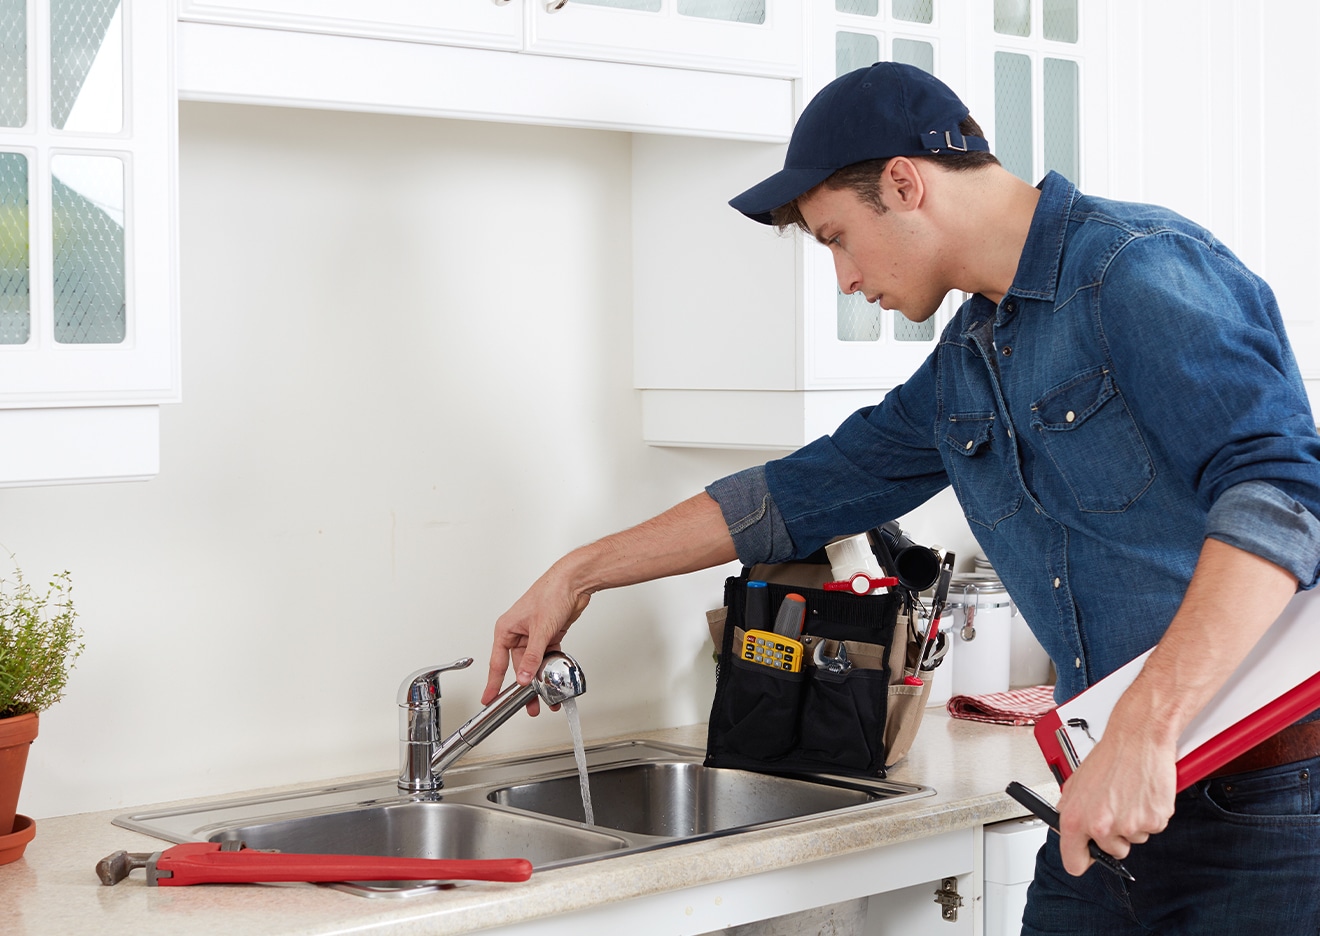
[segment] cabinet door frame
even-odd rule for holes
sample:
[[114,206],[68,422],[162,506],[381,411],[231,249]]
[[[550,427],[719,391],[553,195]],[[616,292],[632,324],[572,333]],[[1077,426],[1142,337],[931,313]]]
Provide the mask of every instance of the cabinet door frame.
[[[1109,158],[1106,0],[1079,0],[1079,41],[1075,47],[1045,41],[1038,36],[1022,38],[997,35],[993,28],[993,4],[987,0],[935,0],[933,21],[928,25],[908,24],[883,15],[888,2],[881,0],[882,15],[875,18],[833,14],[833,3],[823,0],[810,54],[812,94],[834,77],[834,32],[854,29],[880,36],[882,56],[890,49],[893,39],[917,39],[934,44],[934,72],[957,92],[987,134],[994,150],[995,130],[994,54],[1000,50],[1030,53],[1033,62],[1033,88],[1038,88],[1045,55],[1082,62],[1079,78],[1079,155],[1082,190],[1101,195],[1107,191]],[[843,341],[837,337],[836,280],[829,251],[807,238],[801,240],[805,329],[804,389],[891,388],[906,379],[934,349],[940,332],[967,296],[951,292],[934,317],[935,338],[928,341],[897,341],[892,311],[881,310],[880,339],[873,341]],[[1043,160],[1042,108],[1035,106],[1033,117],[1033,161],[1039,182]],[[1041,23],[1042,0],[1031,0],[1034,24]]]
[[[0,408],[174,402],[179,396],[177,213],[177,105],[174,76],[174,0],[123,0],[120,10],[124,49],[123,126],[117,133],[66,132],[53,129],[49,115],[49,3],[29,0],[29,115],[26,127],[0,129],[0,150],[23,152],[29,159],[29,248],[31,332],[25,345],[0,345]],[[52,159],[69,154],[118,158],[124,164],[124,240],[126,335],[115,344],[66,344],[55,341],[53,313]]]
[[802,75],[804,19],[803,0],[767,0],[764,24],[742,23],[678,14],[678,0],[658,0],[661,8],[656,12],[622,9],[569,1],[563,8],[550,13],[544,0],[529,0],[525,50],[533,53],[735,73],[756,76],[796,78]]
[[364,15],[364,0],[180,0],[180,20],[227,25],[283,29],[339,35],[424,42],[519,51],[523,41],[523,0],[415,0],[369,0],[370,15]]
[[[876,341],[838,339],[837,282],[830,251],[807,237],[801,237],[802,301],[805,308],[803,389],[889,389],[906,379],[934,349],[937,340],[905,341],[896,339],[893,310],[880,309],[880,336]],[[891,17],[888,0],[881,0],[879,16],[867,17],[835,13],[833,0],[822,0],[812,40],[810,83],[806,100],[835,78],[835,36],[838,31],[857,31],[878,37],[882,59],[890,58],[894,40],[918,40],[933,45],[935,74],[967,100],[969,91],[968,0],[936,0],[930,24],[911,23]],[[957,307],[959,299],[951,293],[933,319],[936,338]]]

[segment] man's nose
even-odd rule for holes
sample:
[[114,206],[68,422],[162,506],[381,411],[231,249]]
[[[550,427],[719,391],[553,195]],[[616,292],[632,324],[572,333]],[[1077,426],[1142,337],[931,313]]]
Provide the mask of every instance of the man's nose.
[[861,289],[861,275],[855,264],[846,259],[836,255],[835,259],[836,277],[840,290],[845,294],[851,294]]

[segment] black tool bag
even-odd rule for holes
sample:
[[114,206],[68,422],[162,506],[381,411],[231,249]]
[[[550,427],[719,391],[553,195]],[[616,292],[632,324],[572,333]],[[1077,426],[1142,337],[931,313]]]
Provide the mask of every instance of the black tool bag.
[[[828,564],[795,563],[778,566],[757,566],[725,581],[725,607],[707,615],[720,650],[715,693],[709,724],[706,765],[772,772],[823,772],[879,778],[908,752],[923,716],[933,672],[914,672],[922,644],[908,592],[895,588],[887,594],[859,596],[845,591],[827,591],[820,587],[831,578]],[[788,672],[743,659],[748,580],[767,581],[772,615],[790,592],[803,596],[808,607],[801,637],[803,662],[800,672]],[[842,642],[848,663],[830,670],[829,661],[838,659]],[[915,687],[904,680],[919,674],[924,684]]]

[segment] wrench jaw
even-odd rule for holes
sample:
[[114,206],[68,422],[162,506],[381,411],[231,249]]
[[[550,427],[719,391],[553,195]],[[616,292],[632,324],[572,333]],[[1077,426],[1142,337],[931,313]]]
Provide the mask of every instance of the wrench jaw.
[[102,884],[108,886],[113,886],[128,877],[131,871],[140,868],[146,869],[148,885],[155,886],[158,876],[170,877],[170,872],[157,872],[156,867],[162,852],[146,853],[131,853],[121,850],[113,853],[100,860],[96,866],[96,872]]
[[[174,872],[167,868],[161,868],[160,863],[165,851],[157,851],[153,853],[131,853],[121,850],[113,853],[100,860],[95,867],[97,875],[103,885],[112,886],[127,878],[132,871],[140,868],[146,871],[146,882],[148,886],[160,886],[160,881],[168,880],[174,877]],[[243,841],[230,840],[222,843],[218,851],[233,852],[245,850]],[[205,850],[212,850],[215,846],[206,846]],[[170,856],[166,856],[167,864]]]
[[813,661],[818,669],[836,675],[844,675],[852,669],[852,663],[848,657],[846,648],[843,641],[838,641],[837,656],[826,656],[824,648],[824,641],[819,641],[813,651]]

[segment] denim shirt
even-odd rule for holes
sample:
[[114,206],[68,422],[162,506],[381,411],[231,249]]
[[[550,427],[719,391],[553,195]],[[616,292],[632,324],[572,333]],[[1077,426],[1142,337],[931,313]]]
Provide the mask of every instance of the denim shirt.
[[[1305,588],[1316,584],[1320,551],[1320,439],[1272,291],[1209,232],[1166,209],[1083,196],[1062,176],[1046,176],[1013,285],[998,306],[976,294],[953,317],[932,353],[910,380],[847,419],[838,430],[777,461],[719,480],[706,489],[720,505],[743,563],[778,562],[809,554],[835,537],[867,530],[907,513],[950,483],[979,543],[1058,670],[1057,699],[1069,698],[1158,642],[1182,600],[1206,536],[1257,554],[1291,571]],[[1234,626],[1234,608],[1225,607],[1222,626]]]

